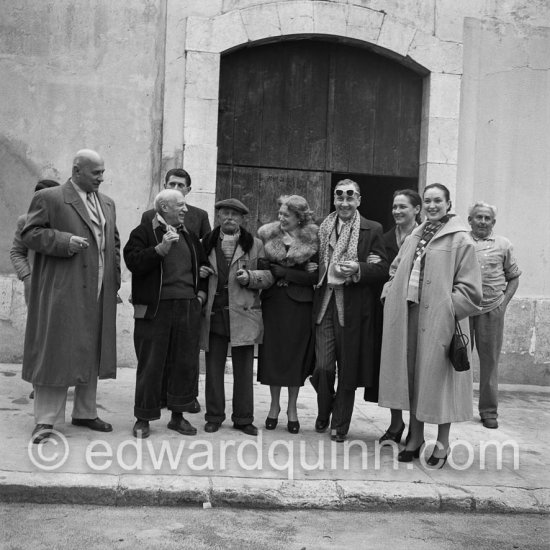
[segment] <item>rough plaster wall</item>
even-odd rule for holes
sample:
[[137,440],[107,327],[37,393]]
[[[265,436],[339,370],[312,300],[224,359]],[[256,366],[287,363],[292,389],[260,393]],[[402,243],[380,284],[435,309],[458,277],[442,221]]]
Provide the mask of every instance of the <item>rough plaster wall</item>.
[[550,28],[524,27],[517,20],[513,25],[467,18],[464,28],[465,41],[458,165],[458,185],[461,191],[457,196],[457,210],[465,215],[470,204],[479,199],[498,206],[496,231],[511,239],[522,273],[517,296],[507,310],[502,354],[500,364],[500,378],[508,382],[549,384],[550,380],[550,284],[548,276],[550,265],[550,222],[546,213],[550,204],[550,162],[548,154],[550,147]]
[[139,220],[137,210],[147,205],[152,178],[158,178],[162,109],[162,91],[164,40],[164,2],[160,0],[127,0],[120,2],[105,0],[19,0],[0,4],[0,180],[0,217],[4,230],[0,232],[0,273],[12,273],[8,253],[16,217],[26,210],[35,184],[39,176],[65,181],[70,175],[72,156],[81,147],[95,148],[103,154],[106,164],[105,181],[101,190],[116,200],[123,243],[130,225]]
[[[63,182],[70,176],[72,158],[77,150],[84,147],[96,149],[104,156],[106,166],[105,179],[101,190],[116,200],[117,218],[122,244],[126,243],[129,232],[139,221],[141,212],[149,203],[152,187],[159,181],[163,104],[165,25],[165,0],[126,0],[119,2],[103,0],[19,0],[15,2],[0,1],[0,170],[0,274],[11,274],[0,278],[0,361],[17,361],[21,359],[26,314],[21,285],[14,277],[8,254],[17,216],[26,211],[37,179],[47,177]],[[125,302],[118,307],[117,338],[119,365],[135,365],[132,337],[132,309],[127,299],[130,292],[128,272],[123,272],[125,282],[120,292]]]
[[550,297],[550,224],[545,212],[550,204],[550,188],[548,184],[550,172],[550,54],[550,28],[519,27],[468,19],[465,26],[465,47],[459,156],[459,184],[463,189],[457,204],[459,211],[466,212],[468,205],[475,200],[483,200],[499,207],[496,230],[512,240],[523,273],[517,295]]

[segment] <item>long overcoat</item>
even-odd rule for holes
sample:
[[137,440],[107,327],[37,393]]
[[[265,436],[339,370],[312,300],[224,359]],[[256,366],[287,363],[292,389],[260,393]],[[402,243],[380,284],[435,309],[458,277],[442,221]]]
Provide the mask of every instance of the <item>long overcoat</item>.
[[[261,343],[263,338],[263,324],[260,297],[260,289],[267,288],[273,284],[274,280],[270,270],[257,270],[258,260],[264,258],[264,248],[261,240],[253,236],[241,227],[239,240],[230,264],[228,268],[228,281],[230,340],[232,347],[244,346]],[[218,225],[212,232],[205,236],[202,242],[214,274],[210,275],[208,281],[208,297],[203,314],[200,343],[201,349],[209,351],[210,320],[218,283],[218,271],[220,267],[217,262],[216,249],[219,245],[220,229]],[[239,269],[240,261],[245,261],[250,274],[250,281],[247,287],[240,285],[236,278],[236,273]]]
[[474,244],[461,220],[454,215],[428,244],[425,253],[425,260],[419,307],[418,334],[413,398],[410,402],[407,362],[408,309],[407,292],[413,257],[425,224],[415,229],[402,246],[390,269],[390,279],[385,285],[382,296],[385,300],[379,396],[379,406],[410,411],[421,421],[438,424],[469,420],[472,416],[472,371],[456,372],[448,357],[449,346],[454,332],[455,316],[460,320],[463,331],[469,334],[467,317],[478,310],[482,295],[480,267],[476,257]]
[[[97,193],[105,221],[105,243],[103,288],[101,308],[101,323],[97,316],[98,284],[98,250],[91,221],[84,203],[70,181],[61,186],[42,190],[34,194],[22,234],[23,242],[35,252],[23,360],[23,379],[36,384],[50,386],[67,386],[87,384],[93,376],[116,378],[116,297],[120,282],[120,245],[116,222],[115,206],[113,200],[104,194]],[[81,252],[73,255],[69,252],[69,240],[74,235],[88,238],[89,247]]]
[[[338,385],[348,390],[354,390],[359,387],[372,387],[379,367],[379,358],[380,348],[377,339],[379,332],[376,325],[377,319],[375,302],[378,298],[379,286],[388,277],[388,266],[385,249],[382,239],[382,226],[378,223],[361,217],[357,251],[358,260],[360,267],[360,279],[344,287],[343,365],[339,365],[338,378]],[[325,282],[316,290],[314,298],[313,317],[316,321],[320,309],[326,286],[326,274],[327,267],[322,261],[319,266],[319,279]],[[368,263],[367,258],[370,253],[378,255],[382,260],[378,263]]]

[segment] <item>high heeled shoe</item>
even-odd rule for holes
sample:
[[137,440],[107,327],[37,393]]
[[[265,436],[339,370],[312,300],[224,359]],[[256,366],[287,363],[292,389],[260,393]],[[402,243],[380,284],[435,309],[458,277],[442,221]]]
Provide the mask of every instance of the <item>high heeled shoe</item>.
[[300,425],[299,421],[291,421],[289,420],[287,424],[287,428],[288,432],[292,434],[296,434],[299,433]]
[[398,444],[400,444],[403,433],[405,429],[405,423],[403,422],[401,427],[396,432],[392,432],[388,429],[379,439],[379,443],[383,443],[386,441],[392,441]]
[[417,449],[413,450],[406,450],[406,449],[402,451],[398,454],[398,461],[401,462],[412,462],[413,459],[418,459],[420,456],[420,452],[425,442],[424,440]]
[[277,426],[278,422],[278,418],[272,418],[268,416],[265,421],[265,428],[268,430],[274,430]]
[[447,461],[448,456],[448,452],[447,452],[444,457],[437,457],[433,454],[427,459],[426,464],[432,468],[433,469],[439,469],[443,468],[443,467]]

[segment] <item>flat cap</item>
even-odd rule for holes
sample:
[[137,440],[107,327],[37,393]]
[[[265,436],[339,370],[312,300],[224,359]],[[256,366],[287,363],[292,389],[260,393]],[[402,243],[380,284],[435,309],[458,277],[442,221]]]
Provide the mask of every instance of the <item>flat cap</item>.
[[215,209],[217,210],[221,208],[229,208],[234,210],[244,215],[249,213],[249,209],[240,201],[234,198],[230,198],[228,199],[222,200],[215,203]]

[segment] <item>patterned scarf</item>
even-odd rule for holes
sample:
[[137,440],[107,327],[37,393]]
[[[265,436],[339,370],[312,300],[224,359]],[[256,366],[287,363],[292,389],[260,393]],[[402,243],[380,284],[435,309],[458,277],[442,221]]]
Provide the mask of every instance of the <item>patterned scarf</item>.
[[[319,250],[320,260],[327,268],[327,278],[330,270],[333,272],[334,265],[341,261],[358,261],[358,256],[357,252],[360,229],[360,214],[356,212],[354,218],[342,226],[340,234],[336,236],[337,225],[339,220],[336,212],[333,212],[323,221],[319,229],[319,237],[320,243]],[[344,286],[334,286],[334,297],[336,305],[339,323],[342,327],[345,326],[344,295]],[[329,303],[331,294],[327,285],[318,314],[317,323],[320,323],[325,313]],[[331,247],[333,251],[331,257],[330,252]],[[322,280],[317,286],[322,286]]]
[[435,235],[445,224],[449,220],[449,216],[445,215],[439,220],[435,222],[427,222],[423,229],[423,232],[415,250],[411,272],[409,279],[407,297],[407,301],[413,303],[419,304],[419,294],[420,278],[422,266],[422,261],[427,245]]
[[[336,235],[334,229],[337,228],[338,220],[337,212],[332,212],[321,224],[319,230],[320,247],[319,248],[321,262],[328,266],[329,263],[338,263],[342,261],[358,261],[357,250],[360,228],[360,216],[358,212],[355,213],[354,217],[350,222],[343,225],[341,231],[336,241]],[[330,255],[330,244],[333,249],[332,258]]]

